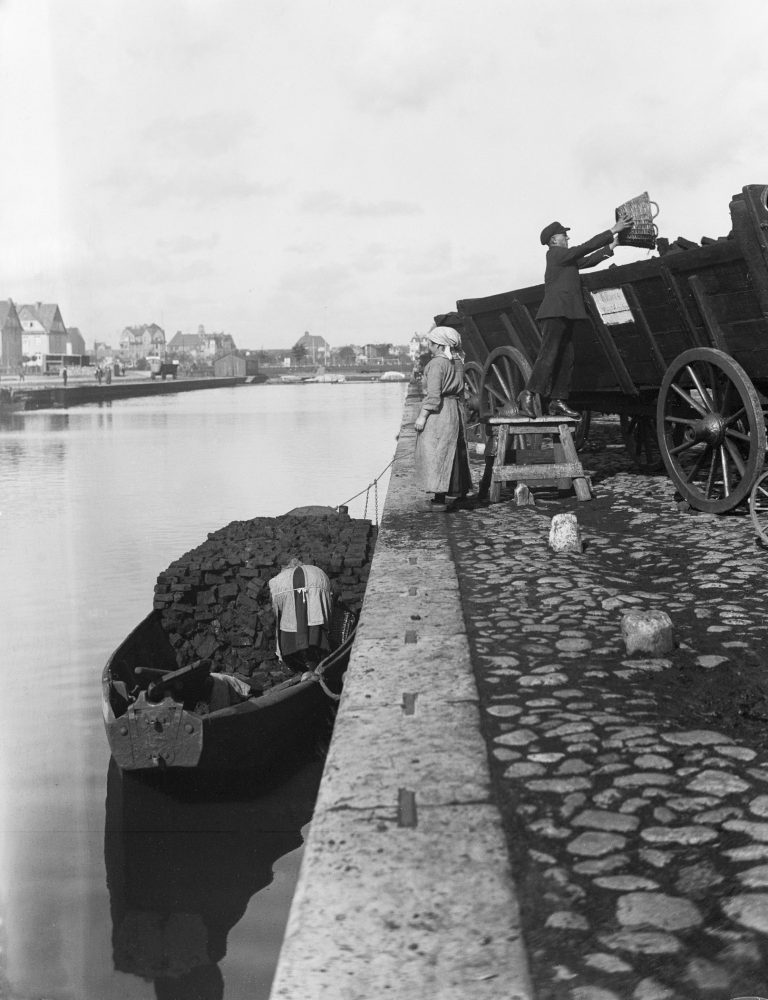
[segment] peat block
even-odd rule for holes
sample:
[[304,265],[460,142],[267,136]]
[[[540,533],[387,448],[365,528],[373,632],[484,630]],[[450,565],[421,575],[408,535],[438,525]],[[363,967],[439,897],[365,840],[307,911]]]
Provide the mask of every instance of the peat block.
[[212,660],[215,671],[246,674],[258,681],[278,682],[291,673],[278,662],[275,651],[275,620],[270,601],[268,580],[279,573],[281,568],[293,555],[324,570],[345,602],[355,614],[360,611],[376,543],[377,529],[369,520],[355,519],[320,507],[317,514],[288,514],[273,518],[259,517],[244,521],[234,521],[208,536],[205,542],[181,556],[158,575],[153,604],[174,647],[179,667],[203,656]]

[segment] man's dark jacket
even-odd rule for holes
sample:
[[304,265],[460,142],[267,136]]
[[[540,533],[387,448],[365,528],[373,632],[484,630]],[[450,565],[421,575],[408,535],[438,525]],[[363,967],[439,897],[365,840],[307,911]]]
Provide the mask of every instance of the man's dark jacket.
[[549,246],[546,257],[545,282],[545,292],[543,301],[536,314],[536,320],[555,317],[563,317],[573,319],[582,319],[588,317],[583,300],[579,270],[592,267],[611,256],[613,252],[606,247],[613,241],[613,233],[608,229],[579,246],[571,247]]

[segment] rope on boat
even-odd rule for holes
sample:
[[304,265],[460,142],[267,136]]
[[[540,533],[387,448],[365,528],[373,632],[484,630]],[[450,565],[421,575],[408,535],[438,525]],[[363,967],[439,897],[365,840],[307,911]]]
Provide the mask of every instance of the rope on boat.
[[337,509],[346,506],[352,501],[365,494],[365,504],[364,508],[363,519],[367,517],[371,491],[373,490],[373,496],[375,523],[378,527],[378,483],[385,473],[390,469],[394,462],[394,457],[376,478],[365,488],[350,498],[342,504],[337,505]]
[[324,681],[323,676],[326,670],[335,665],[338,660],[348,653],[354,640],[356,632],[356,626],[341,645],[320,663],[315,669],[314,674],[325,694],[334,701],[339,701],[342,696],[330,690]]
[[322,676],[318,674],[318,681],[323,692],[330,698],[334,701],[340,701],[341,695],[335,693],[330,690],[323,680]]

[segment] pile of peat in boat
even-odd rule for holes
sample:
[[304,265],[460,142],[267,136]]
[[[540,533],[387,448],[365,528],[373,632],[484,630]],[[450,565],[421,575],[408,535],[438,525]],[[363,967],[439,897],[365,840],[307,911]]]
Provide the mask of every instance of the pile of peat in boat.
[[370,522],[330,512],[319,514],[288,514],[274,518],[259,517],[244,521],[235,521],[208,536],[204,543],[180,557],[158,576],[153,603],[176,654],[179,667],[199,659],[210,659],[214,671],[247,675],[253,684],[265,690],[289,677],[292,673],[277,660],[275,649],[275,617],[271,607],[268,582],[293,555],[321,568],[335,584],[342,602],[356,615],[360,612],[378,531]]
[[[355,633],[347,634],[361,607],[378,531],[369,521],[352,519],[329,508],[300,508],[280,517],[236,521],[209,535],[207,540],[175,561],[158,576],[152,612],[128,636],[109,658],[102,675],[103,715],[113,760],[124,771],[168,770],[218,773],[266,768],[327,733]],[[333,614],[332,651],[313,672],[294,673],[276,658],[276,625],[268,583],[293,556],[323,569],[331,579],[342,615]],[[211,685],[216,674],[238,675],[237,683],[251,692],[214,705]],[[230,689],[225,678],[216,678],[217,685]],[[339,616],[345,628],[335,627]]]

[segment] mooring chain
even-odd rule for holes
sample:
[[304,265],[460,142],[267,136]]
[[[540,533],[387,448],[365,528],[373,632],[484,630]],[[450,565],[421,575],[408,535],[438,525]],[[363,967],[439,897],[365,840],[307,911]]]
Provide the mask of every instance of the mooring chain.
[[394,463],[394,457],[377,477],[364,489],[350,498],[342,504],[338,505],[337,510],[341,507],[345,507],[353,500],[365,494],[365,502],[363,516],[363,520],[367,517],[370,492],[373,488],[374,494],[374,505],[375,523],[378,527],[378,482]]

